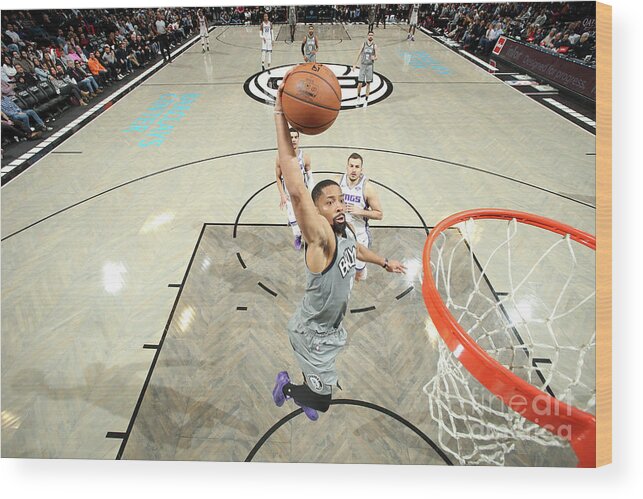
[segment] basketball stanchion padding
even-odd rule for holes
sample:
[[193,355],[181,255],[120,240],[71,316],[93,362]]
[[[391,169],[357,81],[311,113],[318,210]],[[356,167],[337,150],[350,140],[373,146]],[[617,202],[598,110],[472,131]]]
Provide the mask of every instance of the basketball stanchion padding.
[[579,467],[595,467],[596,461],[595,286],[595,236],[572,227],[534,214],[498,209],[479,209],[457,213],[441,221],[430,233],[423,250],[423,297],[432,321],[441,338],[437,373],[423,388],[430,400],[431,415],[438,425],[440,444],[463,464],[504,464],[506,456],[518,445],[538,449],[540,445],[559,447],[574,462],[573,450]]

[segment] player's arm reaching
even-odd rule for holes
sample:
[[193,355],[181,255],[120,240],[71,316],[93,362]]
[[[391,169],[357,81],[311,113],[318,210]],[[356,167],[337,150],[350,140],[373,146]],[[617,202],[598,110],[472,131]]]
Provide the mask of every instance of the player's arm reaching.
[[381,220],[383,219],[383,212],[380,200],[376,190],[368,180],[365,186],[365,199],[369,209],[362,209],[355,205],[348,204],[345,210],[353,215],[363,217],[368,219]]
[[[283,82],[278,89],[274,112],[277,138],[279,164],[284,181],[289,194],[297,222],[307,244],[306,261],[309,268],[312,272],[320,272],[326,268],[333,256],[335,249],[335,240],[331,226],[327,221],[318,211],[305,184],[292,143],[288,125],[281,106],[281,97],[283,90]],[[333,199],[329,201],[343,205],[343,197],[339,199]]]
[[357,246],[357,258],[362,261],[379,265],[384,268],[387,272],[396,273],[405,273],[406,267],[400,262],[396,260],[389,260],[386,258],[381,256],[370,250],[365,246],[358,243]]
[[281,169],[279,163],[279,157],[277,157],[275,162],[275,166],[276,182],[280,197],[280,202],[279,206],[282,211],[286,204],[287,198],[286,193],[283,187],[282,180],[282,174]]

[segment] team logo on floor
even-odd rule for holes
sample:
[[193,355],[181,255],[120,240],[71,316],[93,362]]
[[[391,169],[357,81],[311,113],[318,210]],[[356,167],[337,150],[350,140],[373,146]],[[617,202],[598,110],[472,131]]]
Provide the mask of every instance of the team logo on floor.
[[314,374],[309,374],[308,377],[309,386],[315,391],[318,392],[322,391],[323,387],[323,383],[318,375]]
[[[276,97],[276,90],[281,83],[285,74],[296,65],[287,65],[272,68],[268,71],[263,71],[252,76],[244,83],[244,90],[251,98],[268,105],[273,105]],[[342,110],[352,109],[362,106],[357,106],[357,84],[358,70],[351,72],[351,66],[336,64],[323,64],[332,70],[338,79],[342,90]],[[387,78],[374,71],[369,95],[368,106],[373,105],[387,98],[393,92],[393,85]],[[365,92],[365,84],[362,88],[362,96]]]

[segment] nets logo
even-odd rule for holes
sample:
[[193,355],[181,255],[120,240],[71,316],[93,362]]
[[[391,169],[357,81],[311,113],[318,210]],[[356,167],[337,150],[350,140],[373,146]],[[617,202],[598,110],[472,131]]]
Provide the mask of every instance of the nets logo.
[[[285,65],[258,73],[250,77],[244,84],[244,90],[249,96],[259,102],[269,105],[274,105],[277,89],[281,83],[285,74],[297,65]],[[358,71],[351,72],[351,66],[335,64],[323,64],[337,76],[342,90],[342,99],[341,110],[353,109],[358,107],[357,102],[357,85]],[[369,107],[387,98],[393,92],[393,85],[387,78],[377,72],[373,72],[373,79],[371,83],[368,103]],[[365,95],[365,84],[363,86],[361,95]]]
[[323,389],[324,385],[320,377],[316,374],[309,374],[308,377],[308,384],[310,388],[317,392],[321,392]]

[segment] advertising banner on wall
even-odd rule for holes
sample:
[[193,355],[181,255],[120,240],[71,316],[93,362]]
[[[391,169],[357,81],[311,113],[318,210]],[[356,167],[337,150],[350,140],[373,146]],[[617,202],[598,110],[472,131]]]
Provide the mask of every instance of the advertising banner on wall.
[[596,69],[572,60],[517,41],[506,37],[500,36],[493,50],[494,55],[514,65],[535,76],[539,76],[557,85],[595,101],[596,97]]

